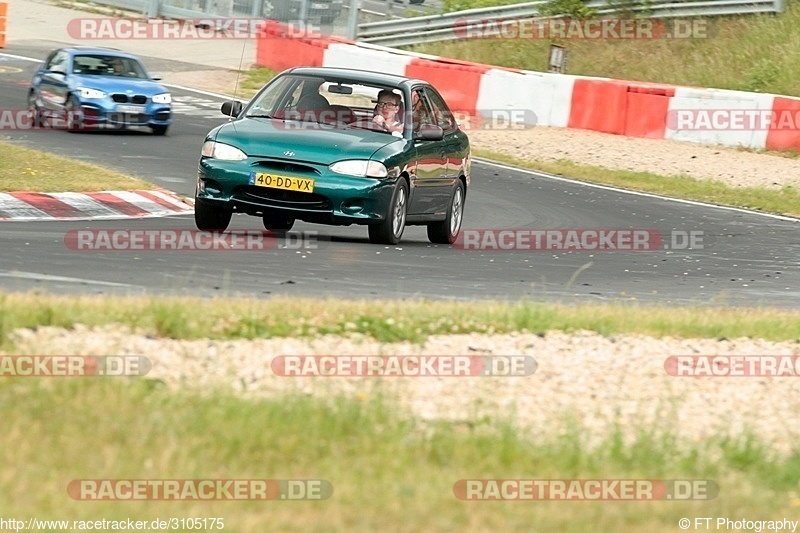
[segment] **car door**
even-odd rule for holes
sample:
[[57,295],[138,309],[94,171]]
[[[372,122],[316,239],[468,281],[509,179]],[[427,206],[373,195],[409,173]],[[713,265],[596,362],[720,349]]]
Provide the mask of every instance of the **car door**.
[[[447,154],[444,142],[440,141],[422,140],[413,138],[416,166],[416,171],[411,177],[411,190],[408,213],[412,215],[438,213],[441,209],[441,190],[447,185]],[[414,89],[419,91],[421,107],[419,113],[413,113],[414,123],[412,127],[414,133],[426,125],[435,125],[436,121],[432,106],[425,93],[424,89]]]
[[459,175],[462,162],[468,152],[468,142],[465,135],[459,129],[454,116],[439,93],[432,86],[424,87],[424,93],[431,106],[435,124],[442,128],[444,135],[443,140],[438,142],[444,158],[444,167],[441,179],[437,180],[435,187],[431,187],[433,213],[446,213],[455,182]]
[[43,104],[46,109],[53,110],[59,110],[63,109],[68,89],[67,78],[67,74],[69,70],[69,54],[63,50],[59,50],[52,55],[45,63],[38,86],[38,90]]

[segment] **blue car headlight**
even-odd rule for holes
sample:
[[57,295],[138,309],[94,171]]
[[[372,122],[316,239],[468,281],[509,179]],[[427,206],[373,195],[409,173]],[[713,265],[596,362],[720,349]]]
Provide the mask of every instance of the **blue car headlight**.
[[84,87],[79,87],[78,90],[80,97],[86,99],[100,99],[106,97],[106,93],[102,91],[95,89]]
[[171,102],[171,94],[169,93],[161,93],[163,94],[158,94],[153,96],[152,98],[152,102],[154,103],[161,104],[170,104]]
[[328,167],[332,172],[354,176],[381,178],[387,177],[388,173],[386,167],[381,162],[366,160],[344,160],[332,164]]
[[203,145],[201,152],[203,156],[221,160],[229,160],[234,161],[247,159],[247,155],[239,149],[233,146],[226,144],[213,141],[206,141]]

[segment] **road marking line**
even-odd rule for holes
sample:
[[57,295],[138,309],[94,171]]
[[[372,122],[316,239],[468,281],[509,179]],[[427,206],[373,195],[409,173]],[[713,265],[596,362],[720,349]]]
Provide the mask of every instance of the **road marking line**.
[[796,222],[800,222],[800,218],[757,211],[753,211],[741,208],[706,203],[702,202],[664,196],[652,193],[642,192],[625,189],[617,188],[613,186],[598,184],[548,174],[538,171],[505,165],[480,158],[474,158],[473,161],[504,169],[533,175],[557,181],[566,182],[577,185],[606,190],[621,193],[658,199],[691,205],[734,211],[742,213],[767,217],[784,221]]

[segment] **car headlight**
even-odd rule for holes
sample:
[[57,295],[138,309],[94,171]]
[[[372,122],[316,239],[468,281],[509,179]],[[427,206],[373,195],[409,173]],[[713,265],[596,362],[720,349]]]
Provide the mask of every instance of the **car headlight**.
[[90,88],[83,87],[78,88],[79,94],[81,98],[90,99],[98,99],[106,97],[106,93],[102,91]]
[[354,176],[383,178],[388,175],[386,167],[381,163],[376,161],[362,160],[344,160],[332,164],[328,167],[332,172]]
[[169,93],[161,93],[163,94],[158,94],[152,97],[152,101],[153,103],[162,104],[170,104],[171,102],[171,94]]
[[206,141],[203,145],[201,152],[203,156],[221,160],[244,160],[248,157],[244,152],[239,149],[227,144],[220,143],[213,141]]

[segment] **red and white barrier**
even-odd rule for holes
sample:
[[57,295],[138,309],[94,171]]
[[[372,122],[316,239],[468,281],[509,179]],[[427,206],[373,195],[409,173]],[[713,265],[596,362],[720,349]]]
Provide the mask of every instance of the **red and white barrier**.
[[[749,117],[757,118],[757,110],[767,113],[772,110],[774,99],[773,95],[724,90],[678,87],[669,103],[670,120],[672,128],[667,128],[665,138],[711,145],[738,146],[757,148],[765,148],[769,128],[761,125],[759,120],[755,120],[749,125],[745,119]],[[681,110],[684,116],[691,119],[685,127],[678,124]]]
[[357,68],[363,70],[399,75],[405,75],[407,66],[414,57],[409,55],[387,53],[382,49],[376,49],[369,47],[364,47],[343,43],[331,43],[324,52],[322,64],[327,67]]
[[498,69],[491,69],[482,76],[477,99],[477,109],[479,114],[484,110],[531,110],[536,120],[535,125],[562,127],[566,127],[569,119],[574,77],[534,72],[516,72]]
[[[402,75],[425,80],[437,87],[453,110],[461,114],[483,116],[500,111],[525,111],[524,117],[538,125],[584,129],[627,136],[685,141],[711,145],[737,146],[761,149],[800,149],[800,98],[715,89],[680,87],[662,84],[514,70],[403,51],[336,38],[320,39],[290,37],[277,25],[259,37],[256,63],[279,71],[294,66],[318,66],[343,67]],[[783,113],[798,117],[797,125],[775,122],[775,116]],[[747,127],[754,117],[762,119],[757,125]],[[764,121],[771,113],[772,121]]]

